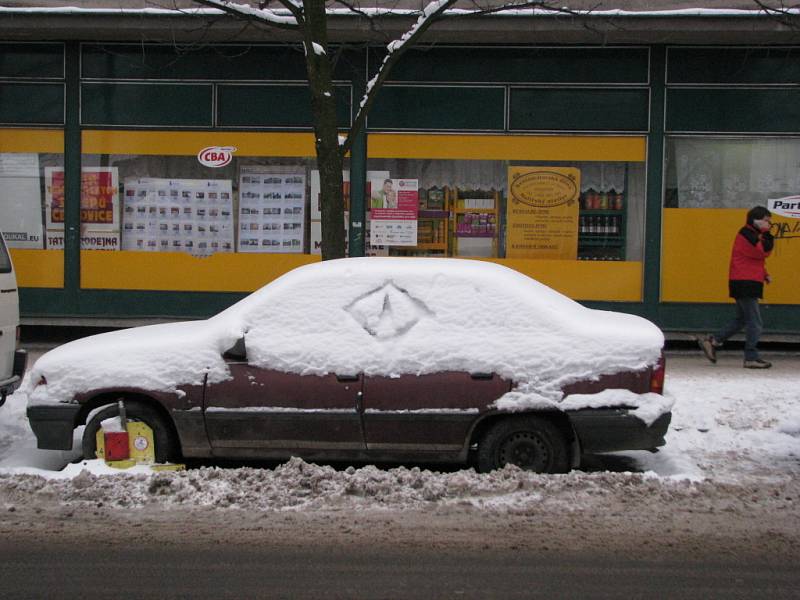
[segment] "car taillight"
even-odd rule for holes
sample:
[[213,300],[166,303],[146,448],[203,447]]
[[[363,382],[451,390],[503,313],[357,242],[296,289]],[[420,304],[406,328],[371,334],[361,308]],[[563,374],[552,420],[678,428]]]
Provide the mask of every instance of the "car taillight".
[[665,375],[665,357],[662,349],[661,355],[651,374],[650,387],[650,392],[659,394],[663,394]]
[[19,343],[21,336],[21,326],[18,325],[16,328],[16,342]]
[[39,380],[36,385],[37,386],[43,385],[47,385],[46,377],[43,375],[42,374]]

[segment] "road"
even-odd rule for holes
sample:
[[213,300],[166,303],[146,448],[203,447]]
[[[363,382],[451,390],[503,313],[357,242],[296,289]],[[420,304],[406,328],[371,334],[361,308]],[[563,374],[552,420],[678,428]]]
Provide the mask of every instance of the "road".
[[633,547],[626,553],[599,550],[549,551],[542,540],[531,539],[531,547],[503,548],[448,544],[412,543],[406,539],[376,541],[363,529],[348,544],[321,536],[297,540],[272,538],[267,529],[259,541],[211,540],[204,543],[190,538],[141,540],[135,528],[121,528],[98,540],[75,535],[63,530],[49,539],[21,538],[0,541],[2,598],[75,598],[108,597],[153,598],[285,598],[289,599],[386,598],[708,598],[796,598],[800,580],[796,560],[785,557],[737,555],[711,548],[707,552],[680,554],[667,547],[641,554]]

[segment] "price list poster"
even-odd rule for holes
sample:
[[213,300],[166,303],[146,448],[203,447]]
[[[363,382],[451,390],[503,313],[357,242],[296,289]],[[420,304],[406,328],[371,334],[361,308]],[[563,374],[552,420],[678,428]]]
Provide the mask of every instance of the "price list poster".
[[186,252],[198,256],[206,256],[216,252],[233,252],[233,231],[232,184],[230,180],[164,179],[157,178],[130,178],[125,180],[122,250]]
[[237,251],[242,252],[301,253],[303,249],[306,196],[306,173],[288,172],[260,167],[243,167],[240,172],[239,203],[239,231]]

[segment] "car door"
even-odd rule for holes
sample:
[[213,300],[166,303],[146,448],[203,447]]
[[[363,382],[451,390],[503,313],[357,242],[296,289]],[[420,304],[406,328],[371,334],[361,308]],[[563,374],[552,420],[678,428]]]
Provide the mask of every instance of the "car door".
[[224,456],[228,450],[239,449],[231,455],[271,456],[293,453],[301,455],[363,451],[364,445],[359,409],[362,376],[312,375],[300,375],[256,367],[243,362],[229,362],[232,379],[207,386],[204,402],[205,421],[210,443],[215,455]]
[[458,372],[443,372],[429,375],[405,375],[398,377],[367,376],[364,382],[363,415],[366,446],[370,452],[383,453],[390,451],[413,454],[424,453],[458,453],[464,448],[471,426],[480,413],[510,388],[510,383],[493,374],[473,374]]

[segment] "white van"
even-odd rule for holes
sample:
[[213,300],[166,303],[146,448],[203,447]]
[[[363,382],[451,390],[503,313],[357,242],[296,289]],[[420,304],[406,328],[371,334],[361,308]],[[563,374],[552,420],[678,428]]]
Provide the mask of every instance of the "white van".
[[19,298],[16,278],[12,262],[1,233],[0,235],[0,407],[5,402],[7,395],[14,392],[20,385],[27,364],[27,353],[23,350],[16,350],[19,330]]

